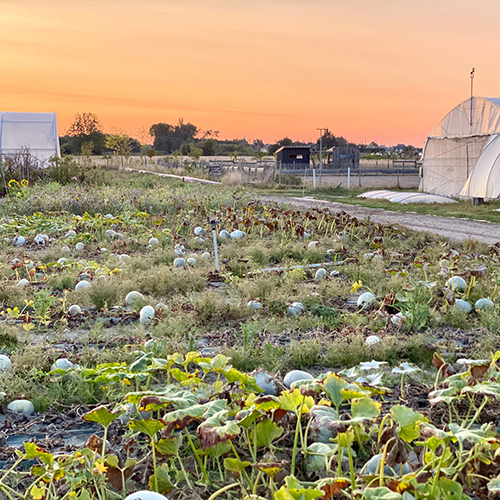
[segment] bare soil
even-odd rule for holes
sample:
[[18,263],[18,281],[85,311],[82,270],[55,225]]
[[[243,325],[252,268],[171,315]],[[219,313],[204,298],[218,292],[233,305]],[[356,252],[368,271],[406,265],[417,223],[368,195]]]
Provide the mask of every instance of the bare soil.
[[463,242],[470,239],[489,244],[494,244],[500,242],[500,224],[491,223],[486,221],[475,221],[464,219],[407,213],[402,213],[379,209],[357,206],[336,202],[332,202],[307,198],[302,198],[271,196],[264,196],[260,199],[265,203],[274,203],[290,205],[298,209],[325,208],[346,212],[352,216],[362,219],[369,217],[373,221],[380,223],[405,226],[412,230],[428,232],[446,237],[453,241]]

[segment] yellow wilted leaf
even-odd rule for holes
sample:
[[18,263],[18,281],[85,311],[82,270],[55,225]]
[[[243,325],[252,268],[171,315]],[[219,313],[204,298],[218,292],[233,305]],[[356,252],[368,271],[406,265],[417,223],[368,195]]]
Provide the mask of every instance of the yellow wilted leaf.
[[42,487],[37,487],[39,486],[35,485],[31,488],[30,493],[31,495],[34,500],[43,500],[41,499],[45,497],[46,488],[43,484]]
[[299,389],[295,389],[292,391],[283,391],[281,395],[278,399],[280,403],[283,410],[289,410],[295,412],[302,406],[302,413],[308,413],[310,409],[314,406],[314,399],[309,396],[303,396]]

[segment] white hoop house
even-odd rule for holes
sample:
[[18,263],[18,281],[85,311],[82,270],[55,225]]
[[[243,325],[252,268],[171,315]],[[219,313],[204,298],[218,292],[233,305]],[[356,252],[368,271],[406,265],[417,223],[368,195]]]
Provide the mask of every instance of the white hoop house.
[[51,157],[55,155],[60,156],[60,150],[57,126],[56,113],[32,113],[10,112],[0,112],[0,160],[5,156],[9,156],[14,155],[24,148],[29,148],[30,155],[43,164]]
[[500,155],[500,141],[496,140],[500,134],[500,99],[492,98],[472,97],[461,103],[447,115],[443,119],[436,127],[428,138],[424,149],[423,162],[423,174],[420,189],[426,192],[449,196],[460,196],[484,198],[496,198],[500,196],[500,167],[497,159]]

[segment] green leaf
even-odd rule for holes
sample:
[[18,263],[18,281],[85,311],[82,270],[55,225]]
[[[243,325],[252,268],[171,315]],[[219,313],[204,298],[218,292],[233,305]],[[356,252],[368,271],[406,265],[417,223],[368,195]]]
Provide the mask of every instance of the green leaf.
[[344,425],[345,426],[364,422],[368,420],[373,420],[379,416],[380,412],[381,404],[366,397],[355,399],[351,404],[351,412],[352,418],[344,420],[339,418],[338,413],[335,409],[327,406],[313,406],[310,412],[316,417]]
[[127,394],[126,397],[127,402],[135,404],[140,403],[142,399],[149,396],[158,397],[160,402],[162,405],[171,404],[179,408],[184,408],[199,404],[199,398],[189,390],[179,389],[178,385],[168,385],[157,391],[152,391],[132,392]]
[[[453,455],[449,447],[445,446],[440,456],[436,456],[435,452],[426,452],[424,459],[424,463],[429,465],[431,469],[432,469],[438,466],[438,464],[442,462],[445,466],[451,463],[452,459],[453,459]],[[444,466],[443,468],[440,470],[444,470]]]
[[128,458],[125,463],[124,468],[123,466],[124,471],[126,469],[132,468],[137,464],[138,460],[136,459]]
[[192,406],[167,413],[163,418],[166,423],[170,423],[175,428],[184,428],[192,422],[196,420],[203,420],[226,408],[227,403],[225,399],[221,399],[202,404],[197,404]]
[[36,444],[28,442],[24,442],[23,444],[25,448],[25,453],[23,458],[27,460],[38,458],[45,464],[51,466],[53,465],[54,461],[53,455],[47,452],[43,449],[37,446]]
[[46,488],[41,481],[41,487],[38,487],[36,484],[31,487],[30,491],[31,497],[35,500],[42,500],[45,496],[46,492]]
[[213,459],[218,458],[222,456],[226,456],[232,450],[231,445],[228,441],[224,441],[219,443],[212,447],[206,450],[198,450],[200,455],[207,455]]
[[364,492],[364,500],[401,500],[402,497],[401,494],[392,491],[386,487],[378,487],[376,488],[367,488]]
[[438,495],[442,498],[446,500],[451,499],[449,500],[456,499],[461,499],[463,490],[461,485],[457,482],[445,477],[440,477],[437,482],[437,488],[442,491],[442,495]]
[[156,450],[163,455],[169,456],[173,456],[178,454],[178,450],[179,450],[182,443],[182,436],[183,435],[179,434],[171,438],[167,438],[159,440],[155,445]]
[[378,417],[380,413],[381,409],[381,404],[370,399],[371,398],[364,397],[353,401],[351,405],[351,412],[353,419],[374,419]]
[[348,386],[340,390],[341,396],[342,394],[343,399],[347,400],[355,398],[361,398],[365,396],[370,396],[371,392],[370,391],[361,389],[359,386],[353,384],[349,384]]
[[129,369],[131,373],[136,373],[145,371],[148,367],[153,356],[154,355],[150,352],[145,354],[131,364]]
[[291,384],[291,389],[299,389],[303,392],[307,391],[308,394],[315,393],[320,393],[323,389],[320,383],[316,380],[305,379],[296,381]]
[[78,495],[78,500],[92,500],[92,498],[90,494],[87,489],[83,488],[81,491],[79,497]]
[[329,406],[316,405],[311,408],[310,413],[312,415],[319,418],[326,418],[332,421],[339,421],[338,411],[333,408]]
[[222,422],[226,419],[227,414],[227,410],[223,410],[210,417],[197,428],[197,433],[202,449],[206,450],[222,442],[235,438],[240,432],[240,428],[235,421],[228,421],[223,424]]
[[495,478],[489,482],[487,486],[489,491],[496,493],[500,493],[500,478]]
[[272,421],[268,419],[258,423],[254,431],[251,432],[251,439],[257,442],[257,446],[260,447],[265,446],[269,448],[272,444],[272,442],[279,438],[283,433],[284,429]]
[[234,458],[228,458],[224,459],[224,468],[229,471],[231,472],[235,472],[240,473],[247,467],[251,465],[251,463],[246,461],[242,461],[238,459]]
[[132,420],[129,424],[129,428],[134,431],[138,431],[143,433],[147,435],[152,439],[157,433],[160,430],[164,427],[164,423],[159,421],[148,418],[143,420]]
[[256,411],[255,404],[247,410],[242,410],[236,414],[236,420],[241,427],[247,428],[258,418],[262,415],[261,412]]
[[350,384],[346,381],[335,374],[331,372],[326,378],[323,382],[323,387],[325,391],[328,395],[337,409],[339,408],[344,399],[341,390],[345,388]]
[[192,372],[187,372],[183,371],[178,368],[172,368],[169,372],[172,377],[179,382],[183,386],[199,382],[198,370]]
[[90,422],[95,422],[101,425],[106,428],[117,418],[122,414],[126,412],[124,409],[112,412],[104,406],[100,406],[83,415],[83,419]]
[[250,394],[245,403],[246,405],[250,406],[250,403],[254,405],[255,409],[260,410],[267,412],[271,410],[280,408],[281,405],[277,397],[269,395],[262,396],[257,394]]
[[263,392],[261,388],[257,385],[255,377],[245,374],[239,371],[232,366],[229,371],[225,371],[223,375],[226,379],[228,383],[234,383],[238,382],[240,385],[257,393]]
[[442,430],[429,423],[420,426],[420,427],[423,434],[425,430],[425,435],[429,435],[440,441],[450,441],[452,437],[450,433]]
[[341,448],[346,448],[351,445],[351,444],[354,440],[354,432],[350,431],[346,431],[348,432],[339,432],[336,438],[335,437],[335,441]]
[[316,472],[326,468],[326,458],[337,451],[337,445],[317,442],[311,444],[307,449],[307,462],[308,466],[312,471]]
[[500,399],[500,383],[488,381],[474,386],[468,386],[462,389],[462,394],[467,393],[476,394],[480,394],[484,396],[494,397],[496,399]]
[[201,358],[195,362],[206,372],[211,371],[218,373],[223,373],[230,370],[231,366],[229,364],[230,358],[222,354],[218,354],[212,358]]
[[46,468],[40,465],[34,465],[30,470],[30,472],[33,476],[38,477],[40,477],[46,474]]
[[[431,436],[431,437],[427,439],[424,443],[420,443],[418,444],[424,445],[428,448],[434,453],[441,444],[442,446],[445,442],[444,439],[436,437],[437,436]],[[446,435],[447,438],[450,438],[450,435]]]
[[398,436],[405,442],[409,443],[416,439],[420,436],[420,429],[419,425],[422,421],[428,423],[428,419],[420,413],[401,405],[396,405],[391,408],[390,412],[393,420],[399,424],[398,431]]
[[265,396],[265,398],[270,398],[273,398],[273,400],[267,401],[260,401],[264,398],[258,398],[255,402],[255,409],[260,411],[261,415],[264,411],[264,413],[268,413],[272,411],[272,410],[276,410],[281,408],[281,404],[279,400],[276,398],[272,396]]
[[167,494],[174,488],[170,481],[169,470],[168,464],[163,464],[157,468],[156,474],[152,474],[149,478],[149,486],[150,490],[155,491],[155,483],[156,485],[155,476],[158,483],[158,493],[163,494]]
[[399,366],[392,369],[392,373],[399,374],[407,374],[416,372],[421,371],[421,369],[414,365],[410,363],[402,362]]
[[105,462],[113,467],[114,467],[118,469],[119,467],[119,460],[117,456],[112,454],[110,454],[105,457]]
[[197,351],[191,351],[186,354],[184,360],[181,364],[182,364],[186,369],[189,364],[190,363],[195,361],[196,360],[201,358],[206,359],[201,357],[201,354]]
[[454,423],[450,423],[449,426],[450,431],[453,435],[455,437],[462,443],[466,441],[473,443],[478,443],[483,441],[486,436],[485,432],[481,430],[476,430],[466,429]]
[[285,480],[286,485],[282,486],[274,495],[274,500],[313,500],[324,496],[324,491],[316,489],[305,488],[298,482],[296,478],[292,476],[288,476]]
[[445,389],[433,391],[428,394],[428,399],[431,405],[439,404],[437,403],[442,402],[449,404],[457,398],[458,390],[457,388],[452,386]]

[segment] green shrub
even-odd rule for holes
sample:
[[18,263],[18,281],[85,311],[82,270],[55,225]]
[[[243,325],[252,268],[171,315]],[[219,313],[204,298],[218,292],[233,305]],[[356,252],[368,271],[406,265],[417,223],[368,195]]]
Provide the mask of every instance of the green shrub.
[[71,156],[65,156],[61,158],[57,157],[52,158],[50,166],[46,170],[46,175],[50,181],[63,185],[79,183],[84,183],[96,185],[100,185],[109,184],[106,171],[96,166],[83,166],[75,161]]

